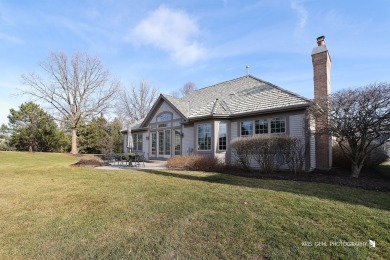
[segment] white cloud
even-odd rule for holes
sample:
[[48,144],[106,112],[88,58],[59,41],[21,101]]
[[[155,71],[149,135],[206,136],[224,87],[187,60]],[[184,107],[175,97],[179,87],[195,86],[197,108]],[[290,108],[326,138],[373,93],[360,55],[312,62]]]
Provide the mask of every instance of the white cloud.
[[196,39],[201,33],[195,20],[185,12],[180,10],[175,10],[161,5],[159,8],[152,12],[135,27],[132,31],[129,40],[136,45],[139,44],[150,45],[163,50],[169,53],[172,59],[182,65],[186,65],[191,64],[203,58],[206,53],[206,49],[201,46]]
[[303,29],[306,25],[308,18],[308,12],[306,9],[299,0],[291,0],[290,5],[290,7],[298,13],[299,23],[298,22],[298,27],[299,29]]

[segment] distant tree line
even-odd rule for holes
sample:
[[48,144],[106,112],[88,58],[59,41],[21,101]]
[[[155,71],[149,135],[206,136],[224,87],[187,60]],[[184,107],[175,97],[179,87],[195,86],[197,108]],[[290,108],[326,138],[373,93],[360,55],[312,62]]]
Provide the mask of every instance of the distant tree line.
[[[27,102],[20,105],[19,110],[11,109],[8,117],[9,125],[2,125],[0,137],[7,142],[1,142],[0,150],[11,150],[37,152],[70,152],[71,148],[71,127],[66,124],[58,125],[56,121],[43,109],[39,105],[32,102]],[[110,122],[102,116],[86,121],[81,122],[77,134],[79,138],[80,153],[94,153],[121,152],[122,148],[122,139],[120,131],[122,127],[121,122],[116,118]]]
[[[9,123],[0,127],[0,149],[11,149],[25,151],[69,152],[76,154],[80,152],[87,153],[121,152],[122,146],[122,138],[120,132],[123,125],[128,125],[145,117],[158,97],[158,89],[145,81],[141,81],[139,85],[128,88],[123,87],[104,67],[98,57],[83,53],[76,53],[69,59],[65,53],[61,52],[57,53],[53,52],[48,59],[40,64],[42,75],[33,73],[22,75],[23,82],[26,87],[19,92],[43,104],[50,110],[46,111],[37,104],[32,102],[28,102],[21,105],[18,110],[11,109],[8,117]],[[311,118],[318,119],[326,119],[324,129],[314,134],[332,136],[343,153],[351,162],[351,177],[358,177],[366,161],[377,148],[381,146],[390,139],[390,84],[386,82],[372,84],[359,88],[341,90],[312,104],[309,110]],[[197,89],[193,82],[187,82],[183,87],[171,93],[175,97],[180,98],[189,94]],[[115,110],[116,114],[115,119],[109,120],[103,116]]]

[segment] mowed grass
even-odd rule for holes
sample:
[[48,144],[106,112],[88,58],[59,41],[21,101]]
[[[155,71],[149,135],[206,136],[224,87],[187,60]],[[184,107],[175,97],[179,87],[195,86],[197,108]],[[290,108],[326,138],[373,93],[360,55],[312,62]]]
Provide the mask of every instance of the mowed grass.
[[[78,158],[62,154],[0,152],[0,259],[85,259],[89,258],[110,259],[293,259],[390,259],[390,208],[389,193],[369,191],[326,184],[273,180],[256,180],[215,173],[168,171],[135,171],[131,170],[113,171],[90,168],[70,167]],[[369,248],[368,240],[376,240],[376,248]],[[352,246],[351,242],[367,243],[363,246]]]

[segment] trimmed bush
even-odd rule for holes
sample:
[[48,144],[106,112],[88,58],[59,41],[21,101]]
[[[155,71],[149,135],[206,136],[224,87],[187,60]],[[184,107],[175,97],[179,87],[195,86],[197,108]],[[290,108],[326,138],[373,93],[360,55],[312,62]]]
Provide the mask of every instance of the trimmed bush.
[[260,172],[267,173],[272,173],[278,170],[283,164],[287,165],[292,172],[297,173],[303,172],[305,156],[305,148],[300,139],[296,137],[279,135],[257,135],[252,137],[238,138],[234,139],[231,143],[232,153],[233,157],[236,161],[243,169],[247,170],[251,168],[250,162],[253,159],[258,165]]
[[284,136],[284,137],[279,139],[283,144],[282,148],[284,152],[283,153],[285,157],[285,159],[290,171],[294,173],[300,173],[304,171],[305,155],[305,149],[304,145],[300,139],[296,137],[288,136]]
[[237,138],[233,140],[232,140],[230,144],[231,149],[232,153],[232,156],[239,164],[244,170],[250,170],[250,164],[252,148],[252,145],[249,140],[251,138]]
[[221,170],[224,166],[224,164],[214,157],[205,156],[197,155],[190,155],[186,156],[177,156],[173,157],[168,160],[167,165],[168,169],[184,170],[195,171],[215,171],[217,172]]
[[254,160],[258,163],[260,172],[264,172],[265,173],[270,174],[279,169],[284,160],[283,161],[275,159],[277,155],[282,151],[282,145],[281,147],[282,142],[280,142],[278,136],[264,135],[260,135],[258,136],[250,137],[247,141],[250,145],[250,152]]

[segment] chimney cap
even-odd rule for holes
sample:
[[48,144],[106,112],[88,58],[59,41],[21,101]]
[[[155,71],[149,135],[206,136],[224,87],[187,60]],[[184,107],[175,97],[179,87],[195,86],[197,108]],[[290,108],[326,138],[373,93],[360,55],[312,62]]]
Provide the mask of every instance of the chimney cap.
[[318,46],[324,45],[325,43],[325,36],[320,36],[318,37],[317,38],[317,42]]
[[246,76],[249,76],[250,73],[249,72],[250,66],[247,65],[246,68]]

